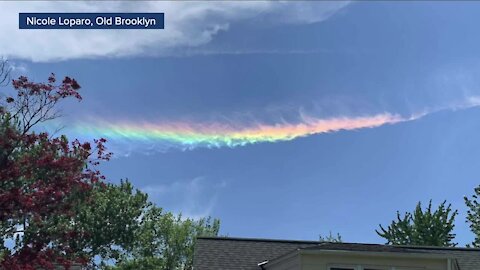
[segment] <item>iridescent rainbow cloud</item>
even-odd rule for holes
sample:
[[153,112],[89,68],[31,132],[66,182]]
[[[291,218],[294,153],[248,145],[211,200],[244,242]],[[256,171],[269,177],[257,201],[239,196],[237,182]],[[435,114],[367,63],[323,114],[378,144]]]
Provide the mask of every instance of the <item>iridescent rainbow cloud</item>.
[[254,122],[254,124],[240,124],[236,121],[224,122],[209,122],[205,123],[188,121],[184,122],[144,122],[122,121],[103,121],[96,118],[91,121],[70,125],[73,137],[80,137],[84,139],[98,138],[102,137],[108,139],[110,148],[116,153],[120,152],[145,151],[164,151],[170,148],[175,148],[184,150],[202,147],[209,148],[234,147],[265,142],[272,142],[287,141],[302,137],[345,130],[353,130],[378,127],[384,125],[415,120],[432,113],[444,110],[456,110],[480,107],[480,96],[473,96],[462,100],[434,108],[427,108],[420,112],[406,117],[397,114],[383,113],[367,116],[321,118],[302,115],[299,120],[291,122],[282,121],[275,124],[270,124]]
[[160,144],[165,147],[174,147],[184,149],[193,149],[199,147],[215,148],[220,147],[235,147],[264,142],[270,142],[287,141],[311,135],[346,130],[353,130],[365,128],[372,128],[388,124],[393,124],[404,121],[413,120],[413,118],[404,118],[398,115],[384,113],[371,116],[355,117],[342,117],[323,119],[303,116],[301,121],[297,123],[259,124],[248,126],[239,126],[217,123],[190,123],[186,122],[174,123],[145,123],[123,122],[115,123],[103,121],[98,121],[93,125],[89,124],[79,125],[75,128],[76,133],[86,135],[90,137],[103,137],[114,143],[119,142],[155,144]]

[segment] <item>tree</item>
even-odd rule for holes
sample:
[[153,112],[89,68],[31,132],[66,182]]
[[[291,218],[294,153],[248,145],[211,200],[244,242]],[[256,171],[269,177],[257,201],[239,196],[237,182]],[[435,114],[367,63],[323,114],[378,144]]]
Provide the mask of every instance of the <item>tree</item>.
[[330,230],[329,235],[325,236],[319,235],[319,241],[324,242],[340,243],[343,242],[342,239],[341,235],[338,233],[335,235],[334,236]]
[[464,199],[466,204],[469,209],[467,212],[467,223],[469,223],[470,230],[475,234],[475,238],[472,244],[473,247],[480,247],[480,204],[478,200],[478,198],[480,195],[480,186],[479,186],[474,189],[475,194],[470,198],[469,198],[465,196]]
[[5,97],[0,108],[0,224],[2,260],[0,264],[1,269],[19,269],[28,270],[41,268],[52,269],[55,263],[69,267],[73,262],[84,263],[85,256],[70,245],[72,239],[85,237],[81,233],[68,225],[75,215],[74,207],[85,200],[85,196],[103,177],[95,167],[102,160],[109,160],[110,154],[105,151],[103,138],[95,141],[96,146],[92,147],[89,143],[81,143],[77,140],[70,142],[64,136],[52,138],[46,133],[37,134],[30,131],[36,124],[56,117],[55,106],[60,100],[69,97],[82,98],[78,92],[80,86],[75,80],[67,77],[58,84],[53,73],[46,83],[33,83],[23,76],[11,82],[17,95]]
[[10,77],[11,68],[8,63],[8,61],[4,59],[0,59],[0,86],[4,86],[8,84]]
[[191,269],[193,265],[193,253],[196,237],[201,236],[217,236],[219,229],[219,221],[206,218],[195,220],[187,218],[164,211],[152,203],[148,202],[148,195],[134,189],[130,182],[122,181],[117,185],[113,184],[97,185],[91,191],[90,200],[95,204],[81,203],[76,211],[76,215],[73,220],[75,229],[87,237],[80,239],[71,239],[77,249],[84,251],[89,259],[89,267],[93,269],[117,269],[121,270],[132,269],[160,269],[164,270],[177,269]]
[[183,219],[181,215],[174,215],[171,213],[164,213],[162,209],[153,205],[146,212],[141,222],[141,227],[137,235],[133,251],[114,267],[108,268],[114,270],[175,270],[173,269],[191,270],[193,266],[193,255],[196,238],[200,236],[218,236],[220,223],[218,219],[205,218],[194,220],[189,218]]
[[121,181],[118,185],[110,183],[103,185],[98,185],[90,190],[89,199],[92,203],[83,202],[77,206],[75,210],[76,214],[73,220],[73,227],[87,237],[80,239],[72,239],[72,245],[75,245],[78,250],[84,251],[89,259],[89,267],[95,269],[116,261],[134,248],[134,243],[136,242],[137,232],[140,228],[139,222],[147,207],[150,205],[147,194],[133,188],[132,184],[128,181]]
[[446,201],[439,205],[438,209],[432,212],[432,202],[431,199],[427,208],[424,212],[419,201],[413,214],[408,212],[402,217],[397,210],[397,220],[392,221],[391,225],[386,229],[380,224],[380,230],[376,230],[377,234],[387,240],[387,244],[400,245],[442,246],[447,246],[452,247],[457,245],[451,241],[456,237],[452,232],[454,228],[454,220],[459,211],[452,211],[450,203],[446,208]]

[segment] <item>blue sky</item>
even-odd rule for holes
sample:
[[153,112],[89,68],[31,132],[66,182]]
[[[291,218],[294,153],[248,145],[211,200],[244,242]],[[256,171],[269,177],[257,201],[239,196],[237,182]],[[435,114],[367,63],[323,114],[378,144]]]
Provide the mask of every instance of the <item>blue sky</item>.
[[0,22],[8,26],[0,30],[0,34],[13,36],[8,40],[0,40],[0,50],[15,66],[14,72],[42,81],[50,72],[76,77],[82,86],[83,103],[69,103],[63,108],[67,133],[71,131],[68,123],[98,119],[118,119],[134,121],[227,121],[243,123],[289,121],[306,112],[323,118],[360,116],[387,112],[407,116],[423,112],[430,112],[420,119],[372,128],[313,135],[282,142],[252,144],[240,147],[200,148],[188,150],[137,147],[134,142],[112,145],[117,157],[103,166],[102,170],[111,182],[126,178],[151,195],[151,199],[166,209],[194,217],[209,215],[222,220],[222,233],[231,236],[317,240],[319,234],[340,233],[345,241],[383,243],[374,230],[394,219],[396,211],[412,211],[418,201],[439,203],[446,200],[459,210],[455,231],[457,235],[456,241],[463,245],[474,239],[465,222],[466,209],[462,200],[480,183],[480,107],[461,105],[480,96],[480,37],[478,33],[480,2],[391,2],[375,1],[348,3],[327,2],[273,3],[254,2],[221,4],[215,7],[214,2],[173,4],[152,2],[144,3],[148,10],[166,11],[166,29],[151,31],[64,31],[18,30],[8,19],[16,21],[17,11],[142,11],[142,4],[132,7],[128,2],[90,4],[69,2],[24,4],[0,2],[0,14],[9,12]]

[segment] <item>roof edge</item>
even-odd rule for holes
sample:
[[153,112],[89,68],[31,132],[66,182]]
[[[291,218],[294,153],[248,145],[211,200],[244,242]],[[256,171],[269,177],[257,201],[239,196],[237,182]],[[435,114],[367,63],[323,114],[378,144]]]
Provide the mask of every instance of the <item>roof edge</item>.
[[215,240],[236,241],[241,241],[260,242],[264,242],[285,243],[298,243],[303,244],[301,243],[308,244],[318,244],[323,243],[325,242],[310,240],[298,240],[278,239],[257,238],[230,237],[218,236],[219,237],[212,236],[214,237],[208,236],[204,236],[202,237],[197,237],[197,239],[210,240]]
[[[325,241],[303,240],[274,239],[260,238],[252,238],[234,237],[216,236],[218,237],[206,236],[204,237],[199,237],[196,239],[211,240],[238,241],[261,242],[284,243],[310,244],[330,243]],[[449,247],[427,246],[400,245],[391,245],[379,244],[367,243],[343,242],[339,244],[351,244],[371,246],[392,246],[396,247],[413,249],[434,250],[441,250],[464,251],[480,251],[480,248],[455,247]]]

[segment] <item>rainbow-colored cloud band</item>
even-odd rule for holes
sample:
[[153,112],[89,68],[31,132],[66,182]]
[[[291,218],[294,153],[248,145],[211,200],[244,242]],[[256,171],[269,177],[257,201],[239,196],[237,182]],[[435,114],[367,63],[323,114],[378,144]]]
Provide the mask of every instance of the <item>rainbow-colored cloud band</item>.
[[96,124],[80,125],[74,128],[77,134],[82,134],[91,137],[103,137],[114,142],[143,143],[162,144],[168,147],[175,147],[185,149],[191,149],[199,147],[213,148],[218,147],[233,147],[264,142],[286,141],[311,135],[346,130],[352,130],[376,127],[387,124],[392,124],[413,119],[385,113],[371,116],[357,117],[346,117],[323,119],[308,117],[303,117],[299,123],[282,123],[270,125],[264,124],[259,124],[248,126],[235,126],[227,124],[211,123],[206,124],[192,123],[162,123],[158,124],[150,123],[131,123],[121,122],[117,123],[105,122],[97,122]]
[[384,113],[364,116],[323,118],[307,116],[301,113],[296,121],[283,121],[272,124],[268,124],[255,121],[248,123],[243,121],[213,122],[195,122],[191,121],[179,122],[154,122],[108,121],[95,118],[85,122],[67,125],[67,135],[72,135],[73,138],[90,139],[103,137],[107,139],[109,148],[117,154],[128,154],[132,152],[141,152],[146,153],[158,151],[165,151],[171,148],[175,148],[184,150],[202,147],[207,148],[234,147],[265,142],[272,142],[287,141],[302,137],[345,130],[353,130],[378,127],[383,125],[416,120],[432,113],[445,110],[452,111],[480,107],[480,96],[472,96],[462,100],[456,101],[449,104],[432,108],[426,108],[419,112],[404,117],[398,114]]

